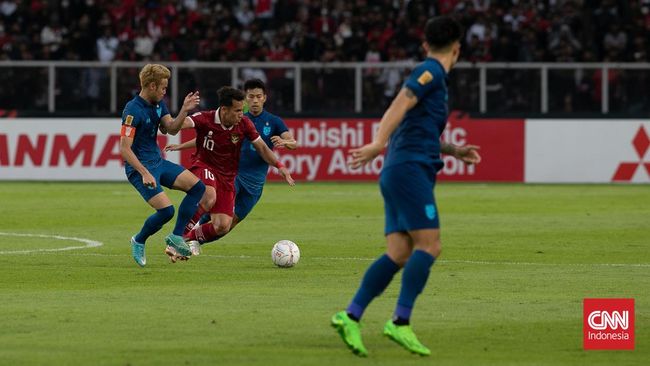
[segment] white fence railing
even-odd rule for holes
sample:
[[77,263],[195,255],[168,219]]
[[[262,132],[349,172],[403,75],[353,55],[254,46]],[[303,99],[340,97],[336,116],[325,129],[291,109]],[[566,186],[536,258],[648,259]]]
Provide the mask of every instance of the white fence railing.
[[[450,82],[452,108],[476,112],[508,112],[539,113],[580,111],[597,113],[647,111],[650,104],[644,90],[650,80],[650,63],[459,63],[451,75]],[[208,91],[206,101],[212,102],[215,90],[222,85],[241,85],[242,80],[251,77],[259,77],[267,80],[275,111],[298,113],[377,113],[383,111],[415,62],[345,63],[242,62],[237,63],[190,62],[164,62],[172,71],[169,94],[169,103],[172,110],[177,110],[186,92],[193,90]],[[0,109],[39,110],[52,113],[64,111],[118,113],[124,104],[139,89],[137,72],[144,62],[117,62],[111,63],[67,61],[2,61],[0,65]]]

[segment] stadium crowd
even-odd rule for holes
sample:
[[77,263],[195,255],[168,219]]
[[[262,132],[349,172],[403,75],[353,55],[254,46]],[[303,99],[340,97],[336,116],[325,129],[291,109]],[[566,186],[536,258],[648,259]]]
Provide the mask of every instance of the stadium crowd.
[[455,13],[467,29],[463,54],[465,61],[648,61],[648,41],[650,37],[650,0],[441,0],[437,1],[403,0],[319,0],[205,0],[90,0],[32,1],[2,0],[0,4],[0,60],[151,60],[249,61],[254,60],[283,61],[364,61],[419,59],[421,34],[426,18],[436,14]]
[[[650,0],[301,0],[30,0],[0,0],[0,60],[34,60],[157,61],[362,61],[366,62],[420,60],[423,55],[421,47],[422,30],[427,18],[437,14],[455,14],[466,28],[460,61],[479,62],[649,62],[650,24]],[[539,90],[539,71],[490,71],[488,105],[490,111],[516,111],[539,110],[539,95],[527,89]],[[549,83],[554,89],[571,91],[550,95],[550,109],[568,112],[576,109],[599,110],[600,71],[580,73],[555,71],[549,73]],[[340,92],[338,86],[351,79],[352,75],[325,70],[310,80],[310,74],[303,72],[303,104],[321,105],[326,110],[335,106],[352,108],[353,94]],[[364,111],[381,110],[394,96],[404,78],[404,69],[365,69],[364,74]],[[271,109],[293,111],[293,84],[291,71],[244,69],[240,78],[258,77],[268,82],[275,94],[271,101]],[[467,92],[452,105],[458,109],[475,110],[478,103],[477,76],[461,70],[451,83]],[[80,77],[96,87],[80,92],[87,95],[69,101],[71,107],[87,96],[95,106],[106,86],[106,74],[89,70],[78,76],[66,77],[73,85]],[[612,109],[624,104],[627,97],[641,94],[616,90],[616,84],[624,75],[612,71],[608,76],[612,87]],[[324,105],[323,96],[340,95],[340,100],[332,100],[333,106]],[[629,78],[644,84],[649,78],[646,71],[642,76]],[[65,106],[63,100],[56,105]]]

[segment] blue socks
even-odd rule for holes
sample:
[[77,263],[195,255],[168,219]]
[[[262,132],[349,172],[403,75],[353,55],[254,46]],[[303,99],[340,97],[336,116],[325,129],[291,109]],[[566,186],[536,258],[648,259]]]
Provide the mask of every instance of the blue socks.
[[138,234],[136,234],[134,238],[136,242],[144,244],[149,237],[154,234],[161,229],[163,225],[172,219],[174,215],[174,206],[169,206],[162,209],[158,210],[153,214],[147,218],[142,228]]
[[199,180],[191,189],[186,192],[186,195],[179,206],[177,220],[173,232],[174,235],[182,236],[185,227],[196,211],[199,203],[205,190],[205,185]]
[[347,314],[356,321],[360,320],[366,308],[373,299],[381,294],[390,283],[395,274],[399,271],[400,267],[388,257],[385,253],[371,265],[366,272],[362,280],[361,285],[356,294],[353,300],[347,308]]
[[429,276],[430,268],[435,263],[435,257],[422,250],[415,250],[412,254],[404,267],[404,271],[402,277],[402,284],[397,304],[394,315],[394,321],[396,325],[408,324],[416,298],[421,293],[425,286]]

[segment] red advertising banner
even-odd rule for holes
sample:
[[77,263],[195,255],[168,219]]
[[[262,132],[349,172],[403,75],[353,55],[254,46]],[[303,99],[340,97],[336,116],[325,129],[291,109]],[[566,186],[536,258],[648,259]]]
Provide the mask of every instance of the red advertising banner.
[[[378,156],[374,161],[359,169],[352,169],[347,165],[349,150],[370,142],[379,126],[379,119],[349,118],[309,118],[305,119],[288,119],[284,121],[300,145],[297,150],[276,149],[275,151],[296,180],[309,181],[373,181],[377,179],[383,165],[383,155]],[[439,179],[449,181],[487,181],[522,182],[524,178],[524,120],[507,119],[503,120],[470,119],[459,113],[452,113],[441,140],[462,146],[468,144],[479,145],[482,162],[475,166],[468,166],[450,156],[442,156],[445,164],[439,175]],[[184,166],[189,166],[191,151],[184,151],[181,155],[181,161]],[[181,140],[185,141],[194,137],[193,129],[182,133]],[[272,172],[268,175],[270,180],[280,180],[280,176]]]

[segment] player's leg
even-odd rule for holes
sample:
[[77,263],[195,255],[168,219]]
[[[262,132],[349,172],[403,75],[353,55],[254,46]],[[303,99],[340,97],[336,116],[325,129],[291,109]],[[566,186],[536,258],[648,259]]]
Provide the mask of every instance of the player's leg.
[[132,255],[137,264],[141,266],[146,265],[145,244],[147,239],[161,229],[163,225],[172,219],[174,214],[174,208],[168,196],[164,193],[160,184],[160,171],[155,169],[150,172],[154,177],[157,183],[155,188],[145,187],[142,182],[142,176],[136,171],[132,172],[128,177],[129,181],[149,205],[157,211],[146,219],[140,231],[131,238],[131,243]]
[[[247,190],[236,183],[234,214],[229,229],[226,234],[231,232],[239,223],[245,219],[259,200],[261,196],[261,192],[257,193],[251,193]],[[213,240],[218,240],[225,235],[225,234],[217,237]]]
[[[204,180],[204,184],[206,185],[206,189],[203,196],[199,202],[198,208],[193,216],[188,222],[184,230],[183,236],[186,237],[191,230],[197,225],[200,225],[204,223],[209,221],[210,214],[209,213],[210,209],[212,208],[216,201],[216,191],[214,188],[214,184],[210,185],[210,183]],[[207,216],[206,220],[202,222],[203,216]]]
[[[196,226],[209,221],[209,213],[216,201],[216,177],[212,170],[205,165],[201,164],[194,164],[189,170],[205,184],[206,189],[192,218],[189,220],[184,229],[183,236],[187,237],[192,229]],[[202,217],[207,215],[207,220],[201,222]],[[210,187],[214,188],[211,191]]]
[[[214,186],[214,181],[203,180],[204,184],[206,185],[206,189],[200,202],[203,202],[207,207],[211,207],[216,199],[216,192]],[[179,254],[174,247],[168,245],[165,249],[165,253],[169,258],[172,263],[176,263],[178,261],[184,261],[189,260],[189,256]],[[186,229],[183,235],[183,237],[186,241],[189,247],[192,256],[199,255],[200,253],[200,247],[197,241],[189,239],[189,234],[191,230],[187,230],[187,225]],[[194,228],[194,225],[191,226]]]
[[185,191],[186,195],[179,206],[176,223],[172,232],[165,239],[167,245],[171,246],[181,255],[187,256],[191,255],[190,248],[185,242],[182,236],[185,226],[196,210],[199,202],[203,195],[205,190],[205,185],[193,174],[179,165],[163,160],[163,172],[161,175],[161,185],[175,189]]
[[234,211],[234,191],[225,189],[224,185],[217,184],[216,195],[216,202],[211,211],[211,221],[201,225],[190,231],[187,236],[187,241],[196,241],[200,244],[213,241],[218,237],[228,233],[233,219]]
[[435,175],[429,170],[416,164],[408,164],[408,171],[404,170],[400,173],[404,178],[404,186],[411,194],[407,197],[403,197],[398,207],[400,220],[407,229],[413,246],[413,251],[403,269],[401,288],[393,319],[388,321],[384,328],[383,333],[410,351],[422,355],[429,355],[431,351],[420,343],[410,326],[411,313],[416,299],[423,290],[429,277],[430,269],[440,252],[440,245],[439,222],[435,201],[432,193],[435,180]]
[[387,243],[388,247],[387,252],[378,258],[366,271],[359,287],[355,295],[345,311],[342,311],[334,315],[331,320],[332,326],[336,328],[343,340],[354,353],[363,356],[368,354],[363,344],[359,327],[359,323],[365,310],[372,300],[383,293],[406,260],[411,250],[411,245],[409,236],[404,233],[397,232],[387,235]]
[[430,355],[431,351],[418,340],[410,325],[410,317],[416,299],[423,290],[429,277],[430,268],[441,253],[440,234],[438,229],[422,229],[408,232],[413,242],[414,250],[404,267],[400,292],[393,319],[386,322],[383,333],[410,351],[422,355]]
[[172,188],[181,190],[187,193],[179,206],[177,220],[176,224],[172,233],[177,236],[181,236],[185,226],[197,210],[198,204],[203,197],[205,190],[205,184],[202,182],[193,174],[188,170],[183,170],[174,180]]
[[234,213],[235,213],[230,229],[231,232],[235,226],[242,221],[248,216],[260,199],[262,194],[262,190],[254,192],[249,191],[244,185],[237,185]]
[[359,327],[359,322],[365,310],[372,300],[381,294],[390,283],[395,275],[406,261],[411,251],[412,246],[409,236],[401,229],[394,203],[395,199],[391,186],[398,183],[392,175],[383,171],[379,181],[384,200],[385,214],[385,231],[387,242],[387,252],[381,256],[369,266],[355,295],[345,311],[341,311],[332,317],[331,323],[337,330],[346,344],[354,353],[362,355],[368,354],[362,342]]

